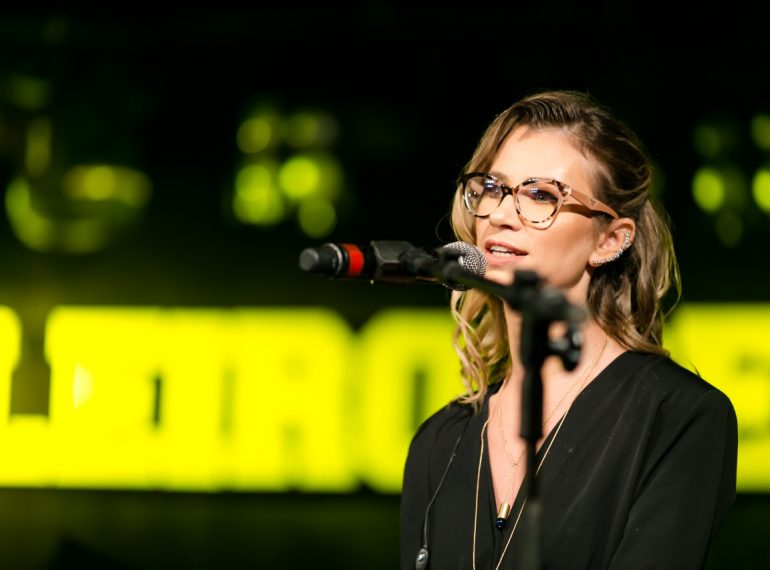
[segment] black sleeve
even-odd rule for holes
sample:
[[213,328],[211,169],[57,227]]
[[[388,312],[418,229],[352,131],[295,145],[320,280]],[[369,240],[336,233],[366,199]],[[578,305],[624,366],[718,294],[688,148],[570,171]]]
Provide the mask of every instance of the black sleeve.
[[640,479],[636,500],[630,512],[621,542],[612,560],[611,568],[619,570],[666,569],[698,569],[703,567],[709,543],[735,499],[737,455],[737,422],[733,406],[725,395],[717,390],[710,390],[703,395],[688,413],[683,413],[676,423],[676,429],[666,430],[667,435],[659,440],[648,458],[647,468]]

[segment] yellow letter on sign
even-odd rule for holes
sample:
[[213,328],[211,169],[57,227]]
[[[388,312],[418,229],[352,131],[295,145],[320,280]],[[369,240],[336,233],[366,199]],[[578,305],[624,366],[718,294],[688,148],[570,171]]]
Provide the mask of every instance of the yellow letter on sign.
[[454,323],[447,309],[395,309],[379,313],[368,321],[362,333],[361,364],[358,369],[356,392],[362,403],[354,416],[361,427],[358,452],[360,470],[366,482],[376,490],[384,492],[398,492],[401,488],[404,463],[409,443],[418,424],[462,392],[459,361],[451,346]]
[[741,491],[770,491],[770,471],[767,467],[770,456],[770,305],[725,305],[687,304],[677,309],[665,338],[665,346],[671,350],[672,357],[684,366],[699,373],[705,380],[719,388],[729,396],[736,410],[739,430],[738,487]]

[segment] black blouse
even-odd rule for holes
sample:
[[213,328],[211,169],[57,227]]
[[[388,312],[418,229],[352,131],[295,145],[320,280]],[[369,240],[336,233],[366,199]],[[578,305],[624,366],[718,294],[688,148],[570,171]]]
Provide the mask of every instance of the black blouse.
[[[578,395],[554,439],[554,428],[538,451],[537,464],[553,439],[553,443],[537,476],[541,508],[539,560],[543,569],[702,569],[710,541],[733,502],[736,494],[737,422],[733,406],[725,394],[671,360],[657,355],[626,352],[613,361]],[[401,504],[401,568],[412,569],[421,545],[426,509],[445,472],[446,476],[430,509],[427,542],[430,569],[472,569],[474,513],[482,428],[488,416],[488,397],[500,387],[492,385],[480,413],[473,414],[470,406],[454,402],[425,421],[412,440],[405,468]],[[521,518],[501,564],[497,566],[527,492],[524,481],[505,529],[495,528],[496,505],[486,445],[481,465],[476,540],[476,569],[523,567],[519,560],[530,510],[525,503]],[[455,443],[462,434],[452,465],[446,470]]]

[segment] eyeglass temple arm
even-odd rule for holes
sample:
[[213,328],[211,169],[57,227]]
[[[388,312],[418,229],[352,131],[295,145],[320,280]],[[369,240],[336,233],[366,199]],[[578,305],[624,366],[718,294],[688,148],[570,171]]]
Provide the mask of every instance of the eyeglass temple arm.
[[593,210],[605,213],[616,219],[620,217],[615,210],[598,200],[586,194],[571,189],[570,194],[582,204]]

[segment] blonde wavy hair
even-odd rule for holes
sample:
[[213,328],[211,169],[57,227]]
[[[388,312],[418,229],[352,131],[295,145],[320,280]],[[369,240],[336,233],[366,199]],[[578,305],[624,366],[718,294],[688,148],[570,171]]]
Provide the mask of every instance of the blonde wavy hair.
[[[597,164],[595,197],[613,207],[620,216],[633,219],[637,226],[633,246],[617,260],[594,269],[588,289],[587,308],[591,316],[609,336],[629,350],[669,355],[662,345],[662,329],[665,318],[680,298],[680,279],[668,218],[653,201],[650,192],[652,181],[652,163],[637,136],[608,110],[586,93],[571,91],[543,91],[525,97],[494,118],[482,137],[464,171],[485,171],[490,168],[502,144],[515,128],[523,126],[536,130],[557,129],[566,133],[576,148]],[[452,293],[451,306],[456,323],[453,345],[460,358],[466,394],[459,400],[478,408],[490,384],[502,380],[511,369],[511,361],[502,300],[472,288]],[[463,206],[462,185],[458,184],[452,205],[451,224],[457,239],[476,244],[475,219]],[[675,294],[669,307],[664,308],[664,301],[671,291]],[[608,223],[604,216],[595,216],[596,223]]]

